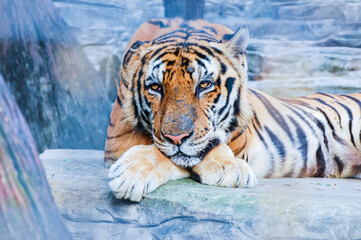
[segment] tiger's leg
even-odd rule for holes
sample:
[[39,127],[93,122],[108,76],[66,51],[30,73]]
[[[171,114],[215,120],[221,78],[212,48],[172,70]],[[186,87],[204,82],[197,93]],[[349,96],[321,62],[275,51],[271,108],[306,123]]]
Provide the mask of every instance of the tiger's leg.
[[167,158],[153,145],[138,145],[131,148],[127,151],[118,159],[116,163],[111,166],[109,173],[109,178],[113,179],[108,183],[117,198],[122,199],[120,198],[128,199],[132,201],[140,201],[142,197],[153,191],[161,185],[165,184],[168,180],[174,180],[189,177],[189,172],[183,168],[177,166]]
[[200,163],[192,168],[193,173],[197,177],[199,176],[200,183],[217,186],[232,187],[253,187],[257,183],[257,179],[251,168],[249,166],[244,160],[235,157],[231,149],[230,149],[226,144],[222,143],[216,147],[209,152]]

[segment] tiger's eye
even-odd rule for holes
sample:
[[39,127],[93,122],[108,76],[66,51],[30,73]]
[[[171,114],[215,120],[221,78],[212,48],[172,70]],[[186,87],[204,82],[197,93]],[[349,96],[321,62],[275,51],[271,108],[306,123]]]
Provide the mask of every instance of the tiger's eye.
[[159,84],[153,83],[155,84],[150,85],[150,88],[155,91],[160,92],[161,90],[161,86]]
[[209,81],[202,81],[199,85],[199,87],[205,89],[205,88],[209,88],[211,86],[211,82]]

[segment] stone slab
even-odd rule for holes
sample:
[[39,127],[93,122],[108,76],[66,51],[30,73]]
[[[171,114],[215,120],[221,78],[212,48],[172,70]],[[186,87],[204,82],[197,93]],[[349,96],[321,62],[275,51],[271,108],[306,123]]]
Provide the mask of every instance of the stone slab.
[[260,179],[257,187],[246,189],[236,189],[216,187],[203,185],[188,179],[170,182],[156,190],[138,204],[113,198],[107,186],[107,170],[103,165],[103,152],[91,150],[46,150],[40,157],[43,164],[56,202],[74,239],[235,239],[270,239],[274,238],[299,239],[361,239],[361,181],[356,179],[289,178],[275,179]]

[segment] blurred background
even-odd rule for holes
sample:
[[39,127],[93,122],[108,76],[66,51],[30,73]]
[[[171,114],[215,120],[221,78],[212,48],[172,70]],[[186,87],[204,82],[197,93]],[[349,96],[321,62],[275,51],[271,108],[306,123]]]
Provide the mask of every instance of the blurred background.
[[[251,87],[259,88],[276,96],[291,97],[309,94],[314,92],[349,93],[361,90],[361,2],[356,0],[237,0],[233,1],[217,0],[206,0],[204,19],[214,23],[220,23],[235,31],[241,25],[247,25],[250,32],[250,44],[247,51],[249,66],[249,79],[257,82],[250,82]],[[155,17],[164,17],[163,0],[152,0],[148,1],[136,0],[129,1],[109,0],[89,0],[75,1],[69,0],[61,1],[55,0],[54,4],[62,16],[72,29],[83,48],[86,54],[97,70],[101,70],[102,76],[106,77],[106,67],[119,62],[127,44],[132,35],[141,23]]]

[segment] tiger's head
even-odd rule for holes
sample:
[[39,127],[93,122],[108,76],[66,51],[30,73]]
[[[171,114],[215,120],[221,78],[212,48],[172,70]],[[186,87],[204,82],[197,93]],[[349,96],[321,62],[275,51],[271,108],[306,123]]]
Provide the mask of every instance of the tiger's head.
[[128,90],[125,105],[127,116],[140,131],[146,131],[152,135],[155,144],[161,152],[179,166],[190,167],[199,163],[210,150],[222,142],[226,142],[233,132],[246,126],[251,114],[250,107],[247,100],[247,65],[245,53],[248,40],[248,29],[240,27],[235,33],[223,26],[200,20],[184,22],[180,19],[166,20],[156,19],[142,25],[135,34],[123,58],[121,69],[121,76],[122,82]]

